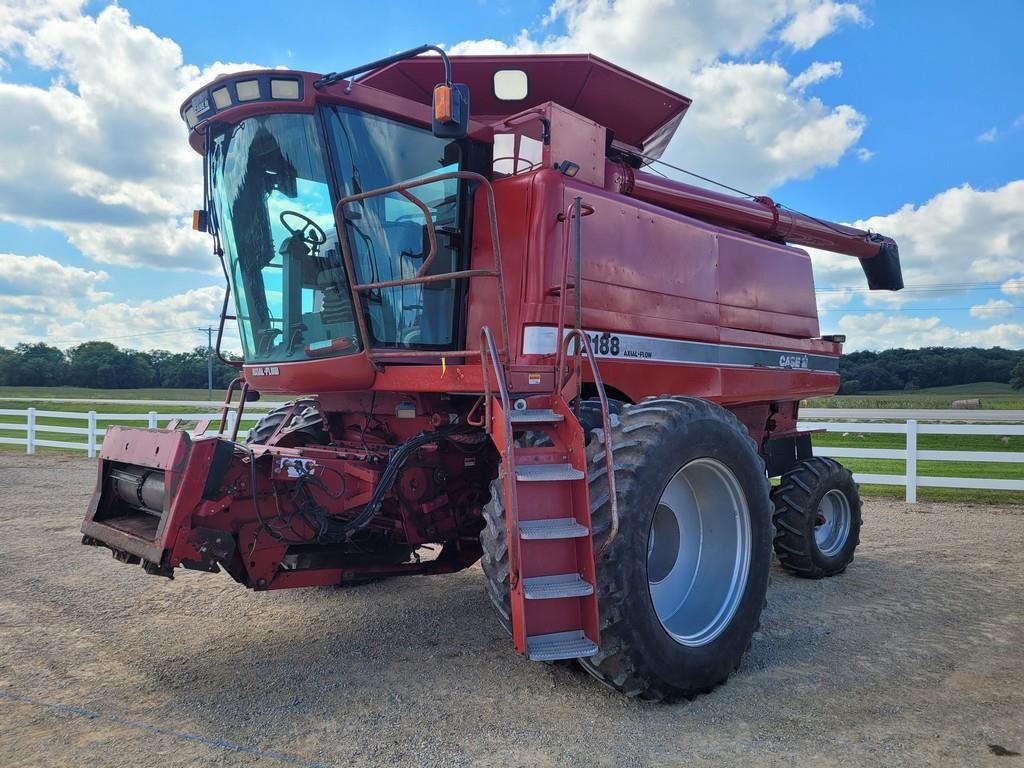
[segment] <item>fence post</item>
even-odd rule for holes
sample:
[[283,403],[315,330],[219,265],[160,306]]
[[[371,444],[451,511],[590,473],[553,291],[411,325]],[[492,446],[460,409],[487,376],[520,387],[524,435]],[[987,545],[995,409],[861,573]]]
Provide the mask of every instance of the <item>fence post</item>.
[[87,454],[89,458],[96,458],[96,440],[97,434],[96,419],[97,415],[95,411],[89,411],[87,415],[87,427],[88,431],[87,440]]
[[906,435],[906,503],[917,503],[917,439],[918,421],[913,419],[908,419],[906,423],[907,430]]
[[27,409],[26,442],[26,454],[35,454],[36,424],[36,409],[31,407]]
[[148,414],[148,426],[150,429],[154,429],[158,428],[158,413],[155,411],[149,411]]

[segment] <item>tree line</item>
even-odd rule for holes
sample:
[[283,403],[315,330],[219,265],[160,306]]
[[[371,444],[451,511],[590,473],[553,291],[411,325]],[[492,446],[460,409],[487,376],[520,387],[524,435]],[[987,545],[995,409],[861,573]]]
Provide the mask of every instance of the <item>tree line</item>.
[[[207,348],[197,347],[187,352],[174,353],[163,350],[136,350],[120,348],[109,342],[95,341],[81,344],[65,351],[43,343],[19,344],[12,349],[0,347],[0,386],[74,386],[105,389],[158,388],[207,388]],[[214,355],[213,382],[214,388],[224,388],[237,374],[237,370],[222,363]]]
[[840,360],[841,394],[850,394],[886,390],[912,390],[922,388],[988,382],[1009,383],[1016,388],[1024,388],[1024,351],[995,347],[987,349],[977,348],[926,347],[918,349],[890,349],[877,352],[866,351],[844,354]]
[[[207,384],[207,351],[204,346],[180,353],[157,350],[142,351],[120,348],[109,342],[95,341],[85,343],[64,351],[44,343],[20,344],[12,349],[0,348],[0,386],[75,386],[106,389],[151,388],[205,388]],[[910,390],[925,387],[965,384],[984,381],[1009,383],[1018,388],[1024,388],[1024,351],[1002,349],[930,347],[919,349],[892,349],[879,352],[853,352],[840,358],[841,392],[847,394],[884,390]],[[236,370],[214,358],[214,387],[223,388],[236,376]]]

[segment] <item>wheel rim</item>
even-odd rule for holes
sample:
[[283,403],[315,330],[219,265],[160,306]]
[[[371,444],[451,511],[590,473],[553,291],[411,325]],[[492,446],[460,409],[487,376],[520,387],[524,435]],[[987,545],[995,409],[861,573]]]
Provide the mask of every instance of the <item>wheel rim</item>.
[[702,458],[686,464],[670,480],[661,496],[648,533],[647,568],[649,590],[654,609],[665,631],[678,643],[688,646],[702,646],[714,640],[731,622],[743,595],[750,567],[751,551],[751,529],[747,503],[738,480],[730,469],[716,459]]
[[815,524],[815,538],[819,551],[825,556],[833,556],[842,550],[846,543],[849,535],[851,520],[850,504],[845,494],[837,489],[832,489],[825,494],[818,507]]

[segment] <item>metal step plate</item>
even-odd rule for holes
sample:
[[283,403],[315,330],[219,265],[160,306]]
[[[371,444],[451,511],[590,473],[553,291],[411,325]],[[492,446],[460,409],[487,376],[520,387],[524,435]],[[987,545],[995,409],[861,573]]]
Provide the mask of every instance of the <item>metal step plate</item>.
[[528,577],[523,579],[523,594],[526,599],[534,600],[566,598],[587,596],[593,594],[593,586],[582,579],[578,573],[572,573],[538,577]]
[[557,518],[552,519],[525,521],[520,521],[520,538],[526,540],[564,539],[585,537],[588,533],[587,528],[581,525],[573,518]]
[[580,480],[585,477],[585,473],[574,468],[568,463],[562,464],[544,464],[522,465],[516,467],[516,478],[520,481],[549,481]]
[[563,422],[564,416],[549,409],[526,409],[524,410],[512,410],[510,413],[510,419],[513,424],[539,424]]
[[531,660],[540,661],[551,661],[563,659],[591,657],[598,652],[598,646],[583,634],[582,630],[571,631],[531,636],[527,637],[527,655]]

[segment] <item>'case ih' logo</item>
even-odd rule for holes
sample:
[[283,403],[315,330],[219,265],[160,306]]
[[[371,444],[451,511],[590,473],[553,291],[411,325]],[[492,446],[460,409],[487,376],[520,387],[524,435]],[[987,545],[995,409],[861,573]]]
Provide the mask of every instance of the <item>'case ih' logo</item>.
[[250,370],[253,376],[275,376],[279,374],[279,368],[276,366],[268,366],[266,367],[256,367]]
[[808,358],[806,355],[790,355],[785,354],[780,355],[779,362],[780,367],[796,369],[809,369]]

